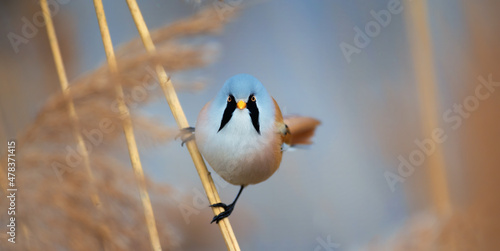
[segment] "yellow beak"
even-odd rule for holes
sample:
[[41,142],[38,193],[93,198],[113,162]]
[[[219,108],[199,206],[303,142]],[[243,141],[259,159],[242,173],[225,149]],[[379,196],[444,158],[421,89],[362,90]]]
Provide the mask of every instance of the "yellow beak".
[[247,105],[243,100],[241,100],[237,103],[237,107],[241,110],[247,107],[245,106]]

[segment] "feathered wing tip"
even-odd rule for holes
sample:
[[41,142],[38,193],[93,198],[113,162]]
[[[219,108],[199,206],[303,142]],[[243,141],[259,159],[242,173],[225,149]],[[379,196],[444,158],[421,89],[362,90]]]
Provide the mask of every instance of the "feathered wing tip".
[[316,127],[322,123],[318,120],[310,117],[294,116],[284,116],[284,122],[288,127],[290,133],[285,142],[291,146],[300,144],[307,145],[312,144],[311,138],[314,134]]

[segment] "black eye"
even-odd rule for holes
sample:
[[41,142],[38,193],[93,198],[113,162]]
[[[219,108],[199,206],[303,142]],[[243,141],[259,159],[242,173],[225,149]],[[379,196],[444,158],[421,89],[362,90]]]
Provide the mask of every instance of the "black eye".
[[227,98],[227,102],[230,103],[232,100],[231,96],[228,96]]
[[256,102],[256,97],[252,95],[250,99],[252,102]]

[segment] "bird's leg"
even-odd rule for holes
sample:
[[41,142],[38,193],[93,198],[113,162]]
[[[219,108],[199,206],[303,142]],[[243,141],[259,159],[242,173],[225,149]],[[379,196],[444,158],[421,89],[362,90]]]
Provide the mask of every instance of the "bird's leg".
[[188,127],[180,130],[179,134],[174,139],[181,138],[182,141],[181,146],[182,146],[187,142],[194,139],[195,136],[194,131],[195,133],[195,128],[193,127]]
[[217,224],[223,219],[229,216],[232,212],[237,201],[245,186],[243,185],[242,185],[235,199],[231,204],[227,205],[224,203],[217,203],[209,206],[212,207],[220,207],[224,208],[224,211],[219,214],[215,216],[211,222],[212,223],[215,221]]

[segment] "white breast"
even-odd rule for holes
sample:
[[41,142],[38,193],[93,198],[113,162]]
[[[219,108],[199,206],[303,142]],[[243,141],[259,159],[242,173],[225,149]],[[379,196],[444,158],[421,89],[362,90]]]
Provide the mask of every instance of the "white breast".
[[253,126],[247,109],[242,110],[236,109],[230,121],[225,125],[223,129],[217,132],[220,126],[220,121],[208,119],[204,110],[208,107],[205,107],[200,114],[197,121],[195,134],[196,142],[200,151],[212,168],[223,178],[228,182],[235,185],[246,185],[259,183],[269,178],[277,169],[281,161],[281,143],[277,141],[278,135],[274,129],[274,123],[264,124],[260,127],[261,134],[258,133]]

